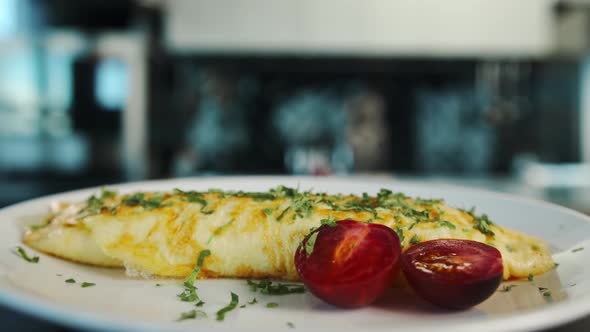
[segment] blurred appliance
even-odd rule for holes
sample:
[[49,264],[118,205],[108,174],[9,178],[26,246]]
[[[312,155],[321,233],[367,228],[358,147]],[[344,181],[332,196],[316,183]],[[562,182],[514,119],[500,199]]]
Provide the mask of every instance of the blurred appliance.
[[[311,173],[316,174],[384,170],[405,173],[436,174],[509,174],[520,155],[533,155],[542,162],[581,162],[584,149],[582,119],[581,95],[583,63],[590,39],[585,1],[531,0],[512,1],[461,0],[446,2],[431,0],[420,1],[354,0],[299,1],[173,0],[151,2],[163,12],[163,35],[155,53],[168,59],[151,72],[152,89],[159,92],[150,109],[149,154],[155,160],[164,160],[150,174],[157,177],[173,175],[174,164],[196,173],[221,172]],[[249,145],[241,148],[240,155],[257,157],[240,159],[221,166],[199,166],[193,154],[194,166],[187,165],[186,146],[200,146],[177,134],[184,126],[165,120],[171,116],[197,119],[209,111],[204,101],[220,99],[202,87],[218,74],[224,76],[228,86],[249,91],[249,98],[235,97],[219,110],[248,110],[248,116],[241,120],[247,130]],[[221,140],[214,153],[225,150]],[[199,131],[216,130],[214,125]]]
[[557,54],[575,54],[585,50],[589,41],[587,37],[587,16],[579,10],[571,11],[566,9],[582,6],[586,1],[530,0],[513,1],[509,0],[458,0],[452,1],[424,0],[420,1],[406,0],[391,1],[385,0],[326,0],[322,1],[306,0],[297,1],[281,0],[272,1],[258,0],[247,1],[233,0],[172,0],[164,3],[166,15],[166,42],[170,48],[177,51],[273,54],[337,55],[427,57],[471,57],[485,59],[503,57],[540,57]]

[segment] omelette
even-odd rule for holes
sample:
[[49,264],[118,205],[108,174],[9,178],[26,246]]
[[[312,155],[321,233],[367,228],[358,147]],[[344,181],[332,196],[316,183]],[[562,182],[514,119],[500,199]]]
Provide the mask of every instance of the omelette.
[[51,214],[44,223],[32,227],[24,234],[24,242],[34,249],[72,261],[106,267],[125,267],[129,276],[154,276],[184,278],[190,275],[201,251],[209,249],[211,253],[202,267],[198,278],[269,278],[287,280],[299,280],[294,264],[294,254],[298,246],[311,229],[320,226],[324,220],[350,219],[363,222],[382,224],[394,230],[399,236],[403,250],[419,242],[440,238],[469,239],[495,246],[502,254],[504,279],[517,278],[541,274],[555,267],[550,252],[544,242],[537,238],[499,226],[484,215],[477,215],[474,210],[465,210],[449,207],[443,200],[414,198],[384,188],[375,195],[329,195],[280,186],[265,192],[253,192],[210,190],[202,192],[175,189],[171,192],[141,192],[121,194],[105,189],[82,202],[72,203],[59,202],[53,205]]

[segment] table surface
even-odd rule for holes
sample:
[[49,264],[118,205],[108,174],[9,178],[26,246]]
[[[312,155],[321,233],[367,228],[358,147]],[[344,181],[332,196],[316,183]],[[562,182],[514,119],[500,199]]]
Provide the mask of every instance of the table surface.
[[[49,322],[44,321],[29,315],[18,313],[8,308],[0,307],[0,321],[3,327],[2,331],[24,331],[35,332],[39,331],[48,332],[78,332],[78,330],[65,327]],[[545,330],[547,332],[585,332],[590,330],[590,316],[585,318],[556,328]]]

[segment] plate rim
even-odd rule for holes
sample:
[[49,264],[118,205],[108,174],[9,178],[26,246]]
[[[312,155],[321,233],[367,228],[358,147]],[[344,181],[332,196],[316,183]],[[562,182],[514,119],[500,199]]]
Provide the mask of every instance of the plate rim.
[[[15,311],[65,326],[83,329],[107,331],[159,331],[158,327],[152,327],[148,324],[135,321],[131,323],[122,319],[100,313],[83,311],[76,308],[73,312],[71,307],[59,304],[21,292],[13,291],[0,287],[0,305]],[[551,328],[565,324],[590,315],[590,295],[576,300],[556,303],[525,311],[517,315],[509,315],[505,317],[494,317],[486,321],[462,319],[461,325],[451,322],[442,325],[454,326],[454,331],[471,331],[476,327],[480,332],[491,331],[527,331]],[[189,181],[201,181],[212,182],[234,180],[258,180],[267,182],[274,181],[278,182],[298,180],[305,181],[335,182],[350,181],[358,183],[375,185],[380,184],[384,187],[393,187],[397,184],[423,188],[429,186],[428,182],[422,182],[416,179],[379,178],[368,176],[324,176],[320,177],[306,176],[214,176],[210,177],[190,177],[115,183],[77,189],[34,198],[13,204],[0,209],[0,217],[24,206],[54,199],[61,196],[80,195],[98,190],[103,187],[123,189],[151,185],[164,185],[168,182]],[[590,216],[557,204],[534,198],[514,194],[447,183],[436,183],[437,190],[446,190],[477,193],[481,195],[489,195],[498,199],[509,200],[540,206],[573,216],[584,222],[590,223]],[[221,326],[218,331],[226,331],[231,329]],[[422,329],[414,327],[417,331]]]

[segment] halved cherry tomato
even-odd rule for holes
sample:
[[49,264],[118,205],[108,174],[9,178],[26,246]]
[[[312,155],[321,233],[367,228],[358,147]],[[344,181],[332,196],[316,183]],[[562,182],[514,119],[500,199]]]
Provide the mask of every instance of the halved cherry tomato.
[[337,306],[351,308],[367,305],[374,301],[384,293],[392,284],[399,272],[399,263],[401,252],[400,241],[396,233],[389,228],[382,225],[365,223],[349,220],[336,221],[336,226],[323,225],[306,236],[297,250],[295,256],[295,262],[296,268],[302,280],[309,290],[320,299]]
[[408,282],[417,293],[431,303],[450,309],[465,309],[480,303],[492,295],[498,287],[502,279],[503,269],[501,254],[496,248],[476,241],[452,239],[439,239],[420,243],[408,249],[402,256],[402,268]]

